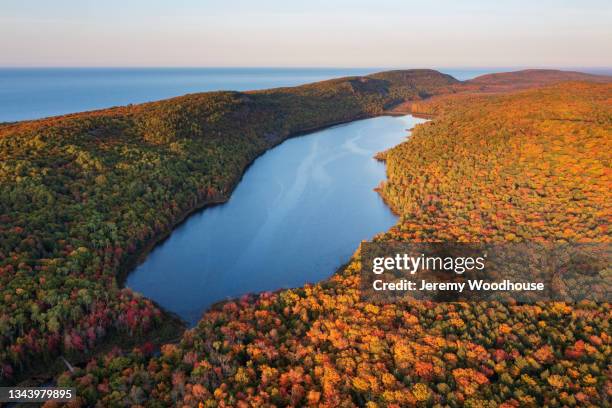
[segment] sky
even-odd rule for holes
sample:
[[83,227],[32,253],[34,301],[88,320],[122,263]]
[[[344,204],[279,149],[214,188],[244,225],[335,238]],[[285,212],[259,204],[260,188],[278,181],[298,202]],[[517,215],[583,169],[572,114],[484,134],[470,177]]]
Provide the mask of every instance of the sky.
[[123,66],[189,66],[374,67],[612,67],[612,1],[608,0],[428,0],[377,0],[373,1],[351,0],[221,0],[217,1],[199,0],[0,0],[0,66]]

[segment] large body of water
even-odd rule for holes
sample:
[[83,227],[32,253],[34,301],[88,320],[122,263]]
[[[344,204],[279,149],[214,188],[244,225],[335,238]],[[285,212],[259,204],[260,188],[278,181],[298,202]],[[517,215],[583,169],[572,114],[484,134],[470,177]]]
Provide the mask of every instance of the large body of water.
[[[298,85],[338,77],[353,75],[363,75],[384,70],[379,68],[181,68],[0,68],[0,122],[31,119],[155,100],[197,92],[220,90],[235,90],[239,91]],[[454,69],[443,71],[463,80],[501,69]]]
[[401,143],[408,134],[407,129],[424,120],[408,116],[372,118],[338,126],[286,141],[258,158],[248,170],[227,203],[202,210],[191,216],[149,254],[146,260],[129,275],[126,285],[152,299],[192,324],[196,323],[205,309],[215,302],[244,294],[297,286],[327,278],[340,266],[348,261],[360,242],[388,229],[396,222],[396,218],[373,189],[385,178],[385,165],[373,159],[373,154]]

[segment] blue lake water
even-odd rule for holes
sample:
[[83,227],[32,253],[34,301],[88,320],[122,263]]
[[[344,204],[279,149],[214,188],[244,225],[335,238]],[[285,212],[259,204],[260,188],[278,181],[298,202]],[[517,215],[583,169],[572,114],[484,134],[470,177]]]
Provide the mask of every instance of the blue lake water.
[[174,230],[170,237],[154,249],[143,263],[128,276],[126,285],[152,299],[192,324],[196,323],[204,310],[214,302],[248,293],[300,286],[307,282],[315,282],[331,276],[338,267],[348,261],[360,242],[388,229],[396,223],[396,218],[373,189],[386,177],[385,165],[373,159],[373,154],[401,143],[408,134],[407,130],[423,120],[408,116],[372,118],[342,125],[288,140],[259,157],[248,170],[227,203],[199,211]]
[[[363,75],[384,70],[383,68],[0,68],[0,122],[32,119],[62,114],[156,100],[196,92],[219,90],[252,90],[283,86],[293,86],[338,77],[353,75]],[[500,69],[442,69],[443,72],[448,73],[461,80],[467,79]]]

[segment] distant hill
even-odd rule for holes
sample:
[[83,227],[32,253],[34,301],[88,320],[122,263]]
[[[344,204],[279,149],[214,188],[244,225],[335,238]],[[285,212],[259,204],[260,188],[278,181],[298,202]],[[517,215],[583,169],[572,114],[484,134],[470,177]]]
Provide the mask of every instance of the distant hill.
[[[379,80],[383,80],[404,92],[408,89],[414,89],[416,96],[387,107],[387,112],[395,114],[410,113],[428,114],[422,111],[424,100],[435,96],[436,100],[460,97],[459,94],[480,94],[503,93],[552,85],[564,82],[574,82],[578,81],[596,83],[605,83],[612,82],[612,76],[604,75],[596,75],[572,71],[541,69],[531,69],[482,75],[470,80],[460,81],[449,75],[434,70],[423,69],[419,70],[399,70],[382,72],[363,77]],[[437,103],[426,105],[426,110],[434,114]]]
[[579,72],[543,69],[528,69],[517,71],[482,75],[473,79],[463,82],[463,87],[476,88],[481,91],[499,91],[530,88],[554,84],[569,81],[583,81],[603,83],[608,82],[612,82],[612,76],[587,74]]
[[497,73],[483,75],[467,81],[459,81],[445,88],[439,87],[434,98],[422,98],[422,100],[407,100],[393,109],[393,113],[410,113],[427,117],[439,114],[445,106],[464,104],[470,98],[478,98],[486,95],[510,93],[516,91],[552,86],[560,83],[571,82],[612,83],[612,76],[606,75],[596,75],[572,71],[568,71],[541,69],[530,69],[518,71]]
[[369,75],[367,77],[387,81],[393,84],[404,86],[410,86],[424,88],[422,87],[436,88],[441,86],[454,85],[458,84],[461,82],[450,75],[441,73],[435,70],[429,69],[414,69],[410,70],[398,70],[386,71]]

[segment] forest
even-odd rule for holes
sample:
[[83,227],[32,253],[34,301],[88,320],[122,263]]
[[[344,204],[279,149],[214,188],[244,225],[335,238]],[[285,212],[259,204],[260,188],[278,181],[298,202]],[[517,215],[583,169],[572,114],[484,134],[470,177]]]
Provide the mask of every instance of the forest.
[[0,319],[0,382],[13,383],[57,361],[58,354],[75,360],[84,358],[111,337],[120,343],[149,337],[153,328],[156,336],[175,335],[180,322],[165,314],[150,301],[122,287],[122,281],[134,262],[190,212],[204,205],[226,200],[247,165],[261,153],[292,135],[337,123],[379,114],[399,100],[419,98],[419,93],[435,93],[438,89],[458,82],[452,77],[428,70],[415,70],[387,78],[369,77],[342,78],[293,88],[282,88],[249,93],[215,92],[188,95],[164,101],[3,125],[0,129]]
[[[221,304],[206,313],[196,328],[186,331],[178,343],[163,344],[160,355],[152,355],[143,345],[128,352],[117,349],[88,363],[85,367],[58,377],[61,385],[77,387],[83,403],[104,406],[254,406],[398,407],[403,406],[497,407],[542,406],[608,406],[612,395],[610,318],[611,310],[608,302],[505,304],[494,302],[442,303],[407,301],[382,305],[362,301],[359,291],[360,261],[359,249],[349,264],[327,281],[294,289],[248,296]],[[611,197],[609,164],[611,158],[612,84],[570,83],[505,95],[443,96],[419,107],[438,112],[435,120],[418,126],[409,140],[385,153],[389,177],[379,191],[401,218],[396,227],[377,236],[376,240],[495,242],[535,240],[610,242]]]
[[388,178],[378,191],[401,220],[374,240],[437,241],[581,241],[610,243],[612,84],[573,82],[508,93],[503,83],[487,88],[427,70],[393,72],[327,81],[300,87],[243,93],[225,92],[195,94],[158,102],[0,126],[0,292],[0,375],[4,384],[17,382],[60,355],[84,361],[100,346],[119,336],[116,347],[57,377],[58,385],[76,387],[79,398],[71,406],[292,406],[436,406],[508,407],[529,406],[606,406],[612,396],[610,312],[609,303],[545,303],[531,304],[403,302],[381,305],[362,301],[359,291],[360,251],[329,280],[295,289],[253,295],[216,305],[176,342],[159,339],[160,353],[152,335],[177,324],[150,301],[121,287],[123,276],[143,252],[193,209],[226,199],[247,165],[259,154],[290,136],[332,124],[380,114],[407,100],[415,113],[434,115],[436,119],[416,127],[410,140],[378,156],[386,161]]

